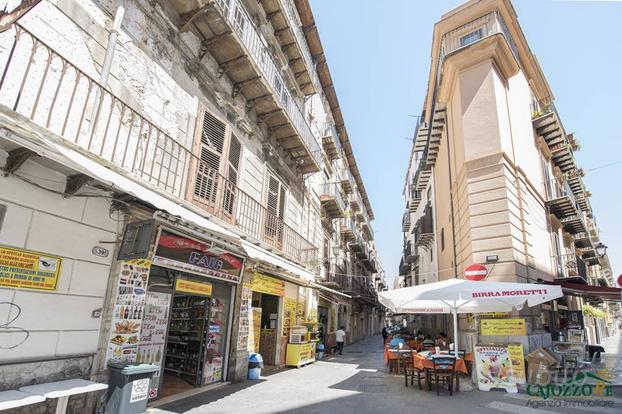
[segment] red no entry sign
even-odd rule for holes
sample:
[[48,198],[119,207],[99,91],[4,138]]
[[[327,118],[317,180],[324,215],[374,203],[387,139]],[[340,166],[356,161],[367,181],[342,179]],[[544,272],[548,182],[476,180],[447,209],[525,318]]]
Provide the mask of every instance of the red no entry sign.
[[622,287],[622,274],[620,275],[619,275],[617,279],[617,283],[619,287]]
[[465,267],[464,273],[465,279],[475,281],[479,281],[485,279],[488,273],[486,267],[482,265],[478,264],[473,264]]

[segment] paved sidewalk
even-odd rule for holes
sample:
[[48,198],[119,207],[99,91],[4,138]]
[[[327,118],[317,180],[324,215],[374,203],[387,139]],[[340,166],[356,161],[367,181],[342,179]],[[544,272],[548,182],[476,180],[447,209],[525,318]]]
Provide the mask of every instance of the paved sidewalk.
[[179,413],[204,414],[241,414],[313,413],[322,414],[353,413],[398,414],[412,413],[433,414],[553,414],[557,413],[572,414],[591,412],[605,414],[622,412],[622,394],[609,399],[615,408],[583,407],[575,409],[533,405],[534,398],[524,394],[511,395],[501,391],[485,392],[475,391],[455,393],[452,397],[446,391],[437,396],[435,392],[420,390],[416,387],[405,387],[403,376],[387,374],[383,359],[382,338],[377,336],[346,347],[343,356],[332,357],[299,369],[287,369],[256,381],[230,385],[163,406],[161,410],[151,409],[149,414]]

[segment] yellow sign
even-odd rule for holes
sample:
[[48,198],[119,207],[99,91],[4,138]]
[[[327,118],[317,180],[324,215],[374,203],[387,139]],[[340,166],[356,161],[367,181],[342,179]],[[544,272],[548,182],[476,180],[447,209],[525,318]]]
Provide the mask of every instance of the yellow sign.
[[482,313],[479,313],[479,317],[480,319],[497,318],[505,318],[509,316],[509,312],[486,312]]
[[199,295],[207,296],[211,296],[212,292],[212,284],[208,283],[203,283],[186,280],[177,278],[175,286],[176,291]]
[[284,297],[284,306],[283,329],[283,336],[287,336],[289,333],[289,328],[290,330],[292,320],[296,321],[296,311],[297,303],[296,299]]
[[524,356],[522,344],[508,344],[508,353],[509,357],[512,367],[514,382],[518,384],[526,384],[526,382]]
[[524,319],[482,319],[480,322],[480,331],[482,336],[522,336],[526,335],[526,325]]
[[280,280],[270,277],[260,273],[255,272],[252,279],[250,286],[253,291],[278,296],[284,296],[284,282]]
[[8,248],[6,247],[0,247],[0,286],[19,288],[25,288],[41,290],[56,290],[58,279],[60,273],[62,258],[55,256],[46,255],[26,250]]

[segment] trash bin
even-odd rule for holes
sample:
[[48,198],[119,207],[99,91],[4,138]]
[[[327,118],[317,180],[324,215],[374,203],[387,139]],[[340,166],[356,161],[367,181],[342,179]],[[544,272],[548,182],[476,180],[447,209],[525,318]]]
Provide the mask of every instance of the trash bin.
[[249,355],[248,362],[248,380],[256,380],[260,379],[261,369],[263,366],[263,360],[261,355],[257,353],[253,353]]
[[112,363],[108,365],[110,369],[110,375],[108,393],[108,399],[105,412],[107,414],[136,414],[145,412],[149,396],[150,381],[154,373],[160,370],[159,366],[151,364],[134,364]]
[[320,343],[318,343],[316,350],[316,360],[319,360],[323,358],[324,356],[325,349],[324,344]]

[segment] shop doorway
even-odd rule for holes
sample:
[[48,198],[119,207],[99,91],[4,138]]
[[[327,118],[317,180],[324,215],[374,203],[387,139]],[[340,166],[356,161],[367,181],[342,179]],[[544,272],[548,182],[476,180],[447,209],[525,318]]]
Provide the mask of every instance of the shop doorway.
[[277,365],[277,346],[279,335],[278,328],[279,330],[278,320],[280,300],[279,296],[272,295],[253,291],[252,302],[253,314],[253,318],[255,329],[259,328],[259,336],[255,331],[255,338],[260,340],[258,348],[256,343],[256,348],[262,356],[265,365],[269,366],[273,366]]
[[[147,294],[148,303],[145,309],[145,321],[158,321],[160,327],[155,327],[153,337],[142,337],[136,362],[152,363],[162,366],[157,378],[157,392],[150,397],[164,397],[180,393],[198,387],[221,381],[223,377],[226,353],[229,310],[232,286],[203,277],[191,274],[153,266],[150,275],[150,284]],[[150,297],[154,302],[149,306]],[[155,337],[162,338],[159,342]]]

